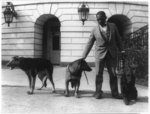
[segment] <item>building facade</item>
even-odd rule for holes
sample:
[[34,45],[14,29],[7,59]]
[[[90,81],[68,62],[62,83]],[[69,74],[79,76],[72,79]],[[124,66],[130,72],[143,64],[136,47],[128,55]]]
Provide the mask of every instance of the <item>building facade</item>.
[[[128,34],[135,31],[144,26],[148,24],[148,2],[109,2],[100,1],[96,0],[95,2],[91,0],[85,3],[89,6],[89,14],[88,19],[83,26],[79,18],[78,9],[79,5],[83,2],[78,2],[74,0],[70,1],[40,1],[24,1],[10,0],[13,4],[17,13],[17,18],[14,18],[13,23],[10,23],[9,27],[5,22],[3,14],[2,15],[2,61],[8,61],[11,57],[16,55],[26,57],[30,57],[34,58],[41,57],[49,59],[54,64],[62,64],[70,62],[79,58],[81,58],[82,53],[87,42],[91,31],[93,27],[97,25],[95,14],[101,10],[105,11],[107,16],[108,21],[116,24],[118,28],[120,34],[123,38],[127,38]],[[87,58],[87,62],[94,62],[94,45]],[[6,1],[4,0],[2,3],[2,13],[5,9]]]

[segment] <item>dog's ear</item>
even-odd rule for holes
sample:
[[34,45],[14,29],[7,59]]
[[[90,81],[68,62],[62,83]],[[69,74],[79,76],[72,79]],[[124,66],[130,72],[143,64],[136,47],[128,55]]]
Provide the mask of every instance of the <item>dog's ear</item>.
[[73,62],[68,65],[68,68],[71,74],[74,75],[78,74],[78,73],[81,69],[81,62],[83,62],[79,59]]
[[81,70],[86,71],[92,71],[92,70],[88,64],[84,59],[81,59]]
[[14,55],[13,60],[19,60],[19,56],[15,56]]

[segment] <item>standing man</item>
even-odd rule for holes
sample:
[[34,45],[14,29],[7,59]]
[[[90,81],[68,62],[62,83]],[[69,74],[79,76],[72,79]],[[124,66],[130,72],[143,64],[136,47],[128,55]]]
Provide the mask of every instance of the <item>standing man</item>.
[[97,100],[98,99],[102,98],[102,93],[103,73],[104,67],[106,64],[106,68],[107,67],[110,79],[109,83],[110,83],[111,92],[112,96],[113,97],[117,99],[121,99],[121,97],[118,92],[118,86],[117,77],[115,71],[117,63],[117,52],[118,50],[121,51],[121,38],[117,29],[116,25],[112,23],[106,22],[106,15],[104,11],[99,11],[96,15],[97,20],[98,24],[92,31],[88,42],[83,53],[82,58],[85,59],[90,51],[94,43],[95,42],[96,42],[95,47],[95,63],[96,79],[95,83],[96,87],[96,92],[95,90],[94,96]]

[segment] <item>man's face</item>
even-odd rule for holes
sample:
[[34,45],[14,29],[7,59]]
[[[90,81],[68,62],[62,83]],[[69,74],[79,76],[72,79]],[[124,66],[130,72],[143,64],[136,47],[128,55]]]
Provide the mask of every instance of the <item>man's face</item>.
[[97,20],[100,25],[105,25],[106,21],[106,17],[99,15],[95,16],[97,17]]

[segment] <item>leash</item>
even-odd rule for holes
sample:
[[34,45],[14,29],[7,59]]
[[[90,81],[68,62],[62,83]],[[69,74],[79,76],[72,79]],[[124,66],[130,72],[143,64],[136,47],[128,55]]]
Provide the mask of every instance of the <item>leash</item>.
[[87,82],[88,86],[89,84],[88,79],[86,74],[84,70],[84,72]]

